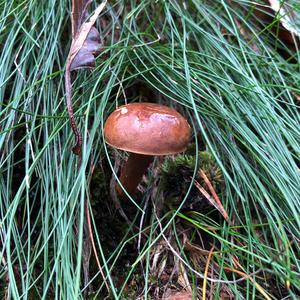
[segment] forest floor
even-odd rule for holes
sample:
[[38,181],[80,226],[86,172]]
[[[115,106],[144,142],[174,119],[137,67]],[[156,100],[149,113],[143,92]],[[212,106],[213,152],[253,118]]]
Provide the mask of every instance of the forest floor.
[[[101,2],[92,1],[88,8],[89,13],[99,13],[93,28],[96,38],[89,37],[72,62],[72,53],[83,34],[75,35],[88,16],[84,12],[86,1],[67,0],[0,1],[0,276],[0,299],[104,299],[139,300],[240,299],[299,299],[300,295],[300,84],[300,6],[297,0],[229,1],[170,1],[124,0]],[[187,150],[176,155],[157,156],[144,174],[135,193],[122,199],[115,193],[120,173],[128,157],[128,152],[114,149],[105,142],[103,130],[106,119],[118,106],[136,102],[152,102],[172,107],[186,118],[191,127],[191,136]],[[69,121],[70,103],[66,104],[66,98],[72,102],[75,123],[82,138],[81,154],[77,155],[72,152],[75,140]],[[94,46],[99,48],[94,58],[91,54]]]

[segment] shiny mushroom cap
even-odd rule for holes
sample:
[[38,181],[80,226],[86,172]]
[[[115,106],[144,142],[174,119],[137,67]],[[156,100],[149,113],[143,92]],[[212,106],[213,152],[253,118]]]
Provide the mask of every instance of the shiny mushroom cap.
[[175,154],[184,151],[188,144],[191,132],[190,126],[185,118],[174,109],[159,104],[149,103],[132,103],[120,107],[113,112],[108,118],[104,126],[104,134],[106,142],[113,147],[130,152],[147,155],[166,155]]

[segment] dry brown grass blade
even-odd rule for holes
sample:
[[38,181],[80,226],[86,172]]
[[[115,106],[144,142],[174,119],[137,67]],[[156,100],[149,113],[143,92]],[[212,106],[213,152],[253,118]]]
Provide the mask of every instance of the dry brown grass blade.
[[89,20],[85,20],[87,15],[87,9],[91,1],[81,0],[72,0],[72,41],[66,64],[65,78],[66,100],[67,108],[69,116],[70,124],[76,139],[76,143],[72,150],[75,154],[79,155],[81,152],[82,138],[76,124],[71,101],[72,94],[71,79],[71,71],[80,68],[92,68],[95,63],[95,56],[99,51],[101,47],[99,33],[94,26],[95,21],[103,10],[106,4],[106,0],[98,6]]
[[208,256],[209,255],[209,251],[201,248],[193,244],[188,241],[185,244],[185,249],[190,252],[194,253],[198,255],[204,256]]
[[259,292],[263,295],[265,299],[269,300],[273,300],[272,299],[265,291],[262,287],[262,286],[257,283],[252,277],[241,271],[227,267],[224,267],[225,270],[233,272],[238,274],[245,278],[245,279],[249,279],[255,286]]
[[89,232],[90,234],[90,238],[93,250],[97,264],[98,268],[108,292],[108,294],[110,294],[110,290],[109,286],[107,282],[101,266],[99,258],[97,252],[95,242],[93,236],[93,232],[91,223],[90,214],[88,203],[88,200],[86,200],[86,210],[88,226]]
[[228,221],[229,218],[228,215],[223,206],[220,199],[217,194],[214,188],[209,179],[206,175],[202,169],[200,169],[199,172],[199,174],[202,178],[206,184],[211,193],[213,197],[217,203],[220,209],[220,211],[226,220]]
[[195,185],[198,189],[211,204],[220,212],[226,221],[229,221],[229,219],[228,215],[221,202],[218,196],[208,178],[202,170],[200,168],[199,174],[203,179],[210,191],[213,197],[211,197],[207,191],[202,187],[198,181],[194,180]]
[[207,260],[206,267],[205,267],[203,283],[202,292],[202,300],[206,300],[206,292],[207,280],[207,276],[209,268],[210,261],[213,253],[214,247],[213,245],[209,252],[209,254]]

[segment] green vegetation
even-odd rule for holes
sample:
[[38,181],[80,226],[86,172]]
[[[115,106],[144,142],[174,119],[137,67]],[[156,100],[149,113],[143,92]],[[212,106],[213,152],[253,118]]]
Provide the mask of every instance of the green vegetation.
[[[195,295],[226,299],[294,299],[300,296],[300,113],[300,51],[278,37],[280,22],[264,22],[251,1],[194,1],[164,1],[130,0],[109,1],[96,24],[105,40],[94,70],[73,72],[73,102],[75,115],[83,137],[82,157],[77,157],[71,151],[74,140],[69,123],[65,104],[64,67],[70,44],[70,25],[71,1],[63,0],[43,1],[0,0],[0,246],[0,298],[27,299],[105,299],[107,291],[98,267],[87,227],[89,214],[96,249],[110,292],[109,299],[157,299],[169,290],[191,289]],[[130,224],[122,217],[111,196],[113,169],[124,158],[104,144],[103,125],[108,115],[118,105],[139,100],[158,102],[172,106],[185,114],[193,128],[192,148],[187,155],[190,169],[175,203],[164,205],[164,197],[172,193],[162,189],[159,183],[162,176],[174,176],[172,168],[161,168],[164,159],[157,159],[149,171],[132,203],[121,204]],[[201,166],[201,151],[208,153],[218,176],[215,187],[229,217],[229,223],[207,202],[204,211],[185,204],[191,193],[195,193],[194,181]],[[293,9],[299,21],[300,9],[298,1],[293,1]]]

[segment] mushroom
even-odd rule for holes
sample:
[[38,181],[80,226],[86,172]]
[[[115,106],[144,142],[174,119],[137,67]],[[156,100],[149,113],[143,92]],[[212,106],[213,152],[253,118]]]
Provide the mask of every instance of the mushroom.
[[[176,154],[184,151],[188,144],[191,132],[190,126],[185,118],[175,110],[169,107],[163,105],[152,103],[131,103],[120,107],[113,112],[107,119],[104,126],[104,135],[106,143],[115,148],[127,151],[130,153],[129,157],[125,165],[121,171],[120,181],[126,191],[132,196],[136,190],[137,186],[148,167],[153,160],[154,156],[158,156]],[[116,190],[118,195],[122,198],[126,195],[120,185],[117,185]]]

